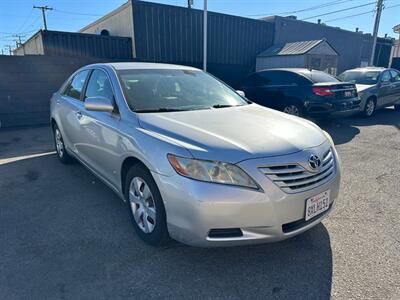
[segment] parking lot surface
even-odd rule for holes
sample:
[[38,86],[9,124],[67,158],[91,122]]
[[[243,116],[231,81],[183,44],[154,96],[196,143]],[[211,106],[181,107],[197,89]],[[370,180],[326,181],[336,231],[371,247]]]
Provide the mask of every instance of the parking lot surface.
[[341,159],[343,168],[341,196],[333,213],[321,224],[306,233],[284,242],[247,247],[223,248],[193,248],[175,242],[164,248],[154,248],[143,243],[134,233],[125,205],[115,194],[80,164],[62,165],[54,155],[50,127],[0,130],[0,299],[90,299],[199,298],[314,299],[400,299],[400,113],[388,108],[369,120],[357,117],[326,120],[317,123],[332,135]]

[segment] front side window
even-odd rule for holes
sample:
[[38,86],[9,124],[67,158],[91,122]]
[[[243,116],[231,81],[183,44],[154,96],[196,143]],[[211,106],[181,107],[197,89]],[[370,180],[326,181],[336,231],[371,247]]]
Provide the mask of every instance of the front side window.
[[104,97],[112,101],[114,97],[113,98],[113,93],[111,85],[109,80],[105,72],[97,69],[95,70],[94,70],[89,79],[85,94],[85,99],[89,97]]
[[89,72],[89,70],[85,70],[76,74],[67,86],[64,92],[64,95],[66,95],[75,99],[80,100],[82,90]]
[[394,70],[390,70],[390,72],[392,76],[394,82],[400,82],[400,73]]
[[389,71],[384,71],[386,72],[382,73],[381,81],[384,82],[389,82],[391,80],[391,76]]
[[338,76],[344,82],[348,82],[357,84],[372,85],[376,84],[378,80],[379,76],[381,72],[379,71],[364,71],[366,72],[358,71],[347,71]]
[[155,111],[206,109],[207,108],[246,105],[247,101],[240,96],[225,84],[204,72],[197,70],[184,70],[172,69],[168,70],[160,69],[132,69],[130,70],[119,70],[118,75],[128,104],[131,110],[138,112]]

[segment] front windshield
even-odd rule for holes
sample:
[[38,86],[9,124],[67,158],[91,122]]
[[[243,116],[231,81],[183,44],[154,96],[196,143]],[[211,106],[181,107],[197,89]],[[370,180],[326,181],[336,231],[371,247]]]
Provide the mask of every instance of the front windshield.
[[339,75],[340,80],[347,82],[358,84],[371,85],[373,85],[377,83],[380,73],[379,71],[368,71],[364,72],[356,71],[347,71]]
[[213,107],[217,108],[244,105],[248,103],[233,90],[218,80],[204,72],[197,70],[159,69],[131,69],[117,71],[124,91],[125,97],[132,111],[140,112],[185,110],[204,109]]

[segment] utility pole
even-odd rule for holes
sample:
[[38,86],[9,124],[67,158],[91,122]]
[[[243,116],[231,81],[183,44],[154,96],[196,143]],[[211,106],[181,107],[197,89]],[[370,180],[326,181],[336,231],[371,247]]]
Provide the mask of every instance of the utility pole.
[[189,9],[191,9],[193,4],[193,0],[187,0],[187,5]]
[[18,43],[21,44],[22,44],[21,38],[25,36],[26,35],[22,35],[16,34],[12,36],[15,37],[18,39]]
[[376,48],[377,38],[379,27],[380,19],[383,7],[383,0],[377,0],[376,13],[374,28],[373,33],[373,40],[372,51],[369,64],[371,67],[374,63],[374,59]]
[[12,54],[12,49],[11,45],[5,45],[5,47],[8,47],[10,57]]
[[204,4],[203,21],[203,69],[206,73],[207,69],[207,0],[204,0]]
[[45,11],[49,10],[53,10],[53,8],[46,6],[33,6],[33,8],[36,8],[41,10],[42,12],[43,21],[44,25],[44,29],[47,30],[47,26],[46,17]]

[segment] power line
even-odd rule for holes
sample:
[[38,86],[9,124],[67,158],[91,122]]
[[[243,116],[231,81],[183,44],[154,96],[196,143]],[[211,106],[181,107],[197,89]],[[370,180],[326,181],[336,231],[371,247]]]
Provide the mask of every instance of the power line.
[[94,16],[99,17],[97,16],[102,16],[104,15],[97,14],[83,13],[79,13],[70,11],[66,11],[62,10],[54,9],[54,12],[58,13],[67,14],[75,15],[90,16]]
[[[286,15],[313,10],[315,10],[327,7],[334,5],[338,5],[344,3],[352,1],[355,1],[353,0],[338,0],[330,2],[327,3],[309,7],[308,8],[292,11],[288,11],[276,13],[273,14],[275,15]],[[263,16],[271,14],[272,13],[264,13],[266,14],[262,14],[248,15],[251,16]]]
[[309,17],[300,20],[307,20],[312,19],[318,17],[324,16],[337,13],[346,11],[351,10],[358,8],[367,6],[371,5],[375,5],[376,2],[370,2],[365,4],[354,6],[347,8],[330,12],[322,14]]
[[370,14],[375,12],[375,10],[370,10],[372,11],[369,11],[361,13],[351,15],[337,18],[324,21],[323,21],[324,23],[333,22],[339,20],[350,18],[367,14]]
[[26,24],[32,15],[34,10],[34,8],[31,8],[31,10],[29,14],[25,20],[22,24],[22,25],[18,27],[17,32],[19,32]]
[[[339,20],[355,17],[362,15],[374,13],[376,11],[374,10],[370,10],[372,11],[368,11],[356,14],[346,16],[337,18],[324,21],[324,23],[333,22]],[[399,3],[398,5],[396,5],[385,7],[382,9],[385,10],[390,9],[395,7],[399,7],[400,5]]]

